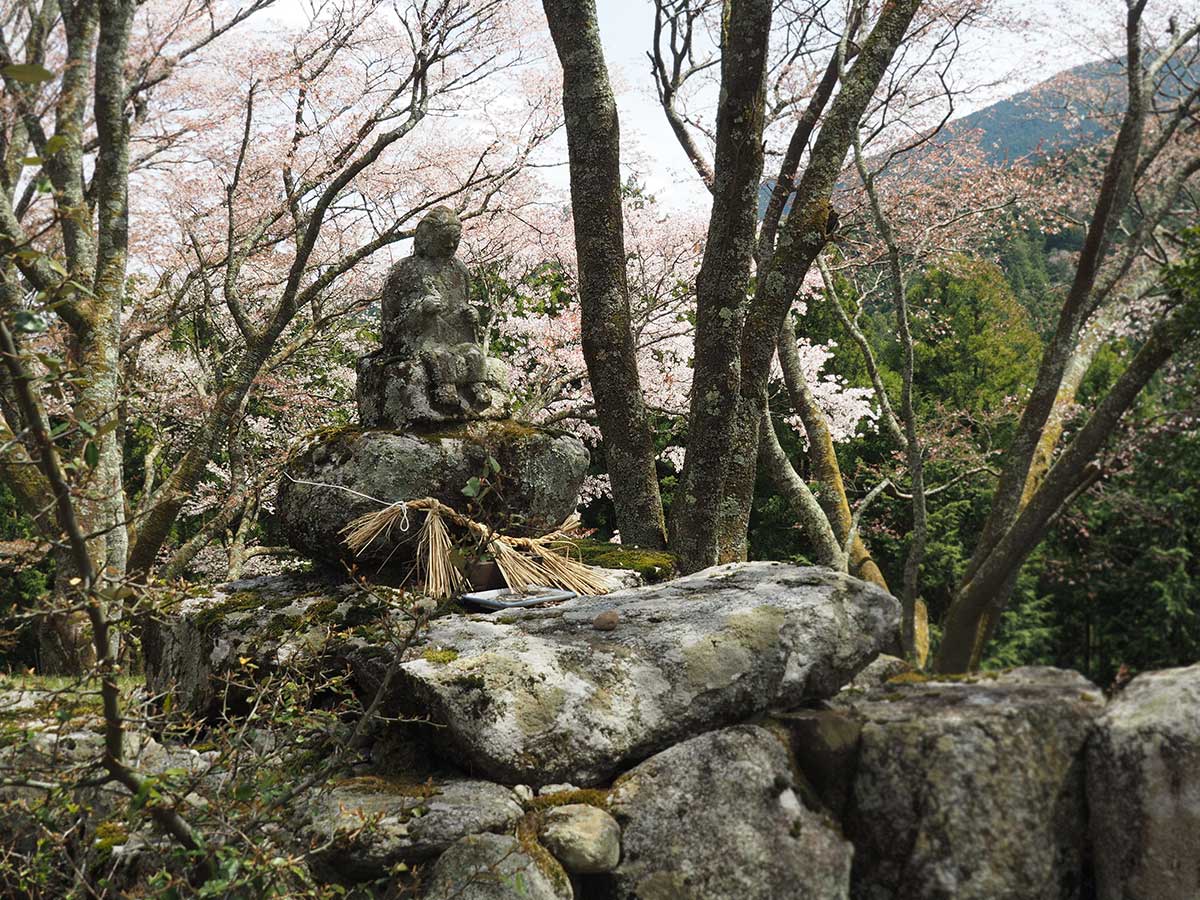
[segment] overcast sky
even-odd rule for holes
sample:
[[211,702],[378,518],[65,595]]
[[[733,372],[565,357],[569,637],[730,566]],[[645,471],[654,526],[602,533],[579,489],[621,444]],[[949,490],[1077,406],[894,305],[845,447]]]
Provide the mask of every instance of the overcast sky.
[[[1097,34],[1112,31],[1105,26],[1123,16],[1124,0],[1005,0],[1016,15],[1032,20],[1032,27],[1019,33],[967,33],[959,64],[971,67],[971,80],[980,83],[999,81],[997,87],[979,93],[962,104],[955,116],[970,112],[1038,83],[1056,73],[1097,57]],[[601,31],[609,67],[625,85],[618,98],[624,145],[628,145],[627,160],[637,166],[650,191],[671,205],[704,201],[702,188],[669,129],[653,91],[646,54],[652,37],[653,11],[651,0],[597,0]]]
[[[957,117],[1037,83],[1058,72],[1099,56],[1099,34],[1119,34],[1112,26],[1124,19],[1124,0],[997,0],[1001,13],[1007,8],[1013,15],[1031,21],[1031,27],[1021,32],[966,31],[956,64],[960,74],[974,84],[998,82],[994,88],[978,92],[958,103]],[[641,177],[648,190],[669,206],[707,204],[707,196],[669,129],[655,96],[646,55],[652,38],[653,8],[651,0],[596,0],[607,61],[618,89],[618,104],[621,124],[623,162]],[[294,21],[304,17],[303,9],[311,0],[279,0],[273,14]],[[548,180],[565,190],[567,179],[565,165],[543,170]],[[557,159],[566,159],[565,136],[548,150]]]

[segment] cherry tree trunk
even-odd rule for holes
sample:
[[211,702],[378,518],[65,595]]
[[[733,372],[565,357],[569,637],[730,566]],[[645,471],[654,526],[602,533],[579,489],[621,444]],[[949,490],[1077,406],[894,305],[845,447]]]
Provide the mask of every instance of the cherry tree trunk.
[[713,204],[703,259],[696,283],[696,318],[693,383],[690,401],[685,463],[673,509],[671,546],[682,572],[695,571],[717,563],[721,555],[718,544],[726,499],[725,480],[731,458],[743,455],[751,467],[758,452],[757,439],[735,447],[732,424],[738,405],[741,369],[739,353],[751,267],[755,252],[759,191],[762,177],[765,77],[773,3],[768,0],[736,0],[728,5],[721,41],[721,99],[718,111],[712,190]]
[[754,464],[760,423],[767,409],[767,388],[778,335],[803,279],[826,243],[837,219],[829,201],[863,116],[921,4],[919,0],[899,0],[886,4],[863,44],[836,97],[832,101],[796,189],[792,210],[778,237],[775,253],[759,273],[741,337],[740,395],[736,415],[725,425],[734,433],[727,453],[716,464],[729,474],[723,490],[724,517],[741,529],[748,523],[754,484]]

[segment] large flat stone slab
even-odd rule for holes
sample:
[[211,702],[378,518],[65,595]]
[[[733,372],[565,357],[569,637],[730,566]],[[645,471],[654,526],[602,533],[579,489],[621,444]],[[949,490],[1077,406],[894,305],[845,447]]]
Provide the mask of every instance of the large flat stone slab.
[[[565,781],[584,786],[603,783],[616,772],[686,737],[745,720],[767,709],[831,696],[893,640],[899,617],[897,600],[867,583],[829,570],[757,561],[716,567],[669,583],[567,602],[560,607],[435,620],[422,646],[430,650],[402,664],[399,695],[407,713],[428,715],[438,726],[430,736],[463,767],[497,781],[538,785]],[[617,623],[610,631],[593,627],[598,614],[615,611]]]

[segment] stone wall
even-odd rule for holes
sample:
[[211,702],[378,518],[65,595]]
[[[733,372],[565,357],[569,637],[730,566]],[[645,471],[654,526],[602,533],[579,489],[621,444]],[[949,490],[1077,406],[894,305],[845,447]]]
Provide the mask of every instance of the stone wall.
[[[678,580],[545,608],[485,615],[456,612],[437,618],[405,654],[379,712],[394,724],[376,729],[369,757],[346,776],[304,792],[294,806],[294,838],[319,878],[380,898],[415,890],[424,898],[641,898],[647,900],[814,898],[1001,900],[1197,900],[1200,890],[1200,666],[1141,675],[1112,700],[1076,672],[1034,667],[948,680],[925,678],[877,654],[893,640],[899,612],[893,597],[843,574],[775,563],[725,565]],[[294,578],[250,581],[188,604],[152,636],[151,684],[196,714],[237,708],[224,689],[231,660],[244,672],[341,670],[369,698],[392,660],[381,635],[395,612],[345,586]]]

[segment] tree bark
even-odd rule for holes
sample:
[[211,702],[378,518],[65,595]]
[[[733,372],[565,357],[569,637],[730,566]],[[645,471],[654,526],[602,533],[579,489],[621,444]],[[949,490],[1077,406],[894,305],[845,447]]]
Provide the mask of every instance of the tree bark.
[[579,270],[582,343],[611,481],[618,528],[625,543],[656,549],[665,546],[666,537],[655,463],[654,440],[643,398],[632,331],[626,271],[621,189],[619,121],[601,45],[594,0],[544,0],[543,5],[563,72],[563,86],[576,250]]
[[702,263],[696,282],[696,319],[692,389],[690,398],[686,455],[678,492],[674,501],[671,546],[682,572],[695,571],[717,563],[721,555],[718,540],[724,502],[724,480],[731,458],[742,454],[757,455],[757,442],[735,448],[730,424],[737,410],[740,382],[739,348],[750,274],[755,251],[758,199],[763,163],[762,133],[765,97],[765,75],[773,4],[768,0],[729,0],[724,11],[721,47],[721,100],[718,110],[712,193],[713,204]]
[[[806,274],[825,245],[835,218],[829,202],[864,112],[886,72],[920,4],[920,0],[896,0],[885,5],[830,106],[796,190],[793,206],[779,235],[775,252],[760,271],[742,335],[740,395],[737,414],[727,426],[735,435],[729,445],[744,455],[747,447],[754,448],[760,420],[767,407],[767,391],[771,365],[784,319]],[[726,514],[748,523],[754,479],[745,472],[725,485]],[[724,459],[724,471],[731,471],[738,460],[729,452]]]
[[[803,154],[838,82],[842,66],[838,52],[829,61],[822,77],[792,133],[761,223],[756,250],[757,269],[761,273],[769,268],[775,249],[779,226],[788,200],[795,188],[795,177]],[[760,453],[757,458],[752,453],[735,456],[726,471],[724,493],[733,500],[723,505],[718,541],[719,561],[726,562],[744,558],[751,505],[758,463],[764,456]],[[861,6],[856,4],[842,38],[843,45],[848,47],[861,23]],[[853,547],[866,555],[865,547],[856,536]],[[841,484],[840,471],[836,482]]]
[[105,537],[100,569],[105,578],[119,579],[125,576],[128,549],[122,469],[123,437],[118,426],[120,391],[120,344],[129,237],[128,183],[129,167],[129,127],[125,109],[126,86],[125,69],[129,37],[136,4],[130,0],[101,0],[99,36],[97,41],[94,109],[99,146],[93,183],[97,206],[96,264],[93,286],[86,367],[91,374],[91,390],[82,398],[81,409],[97,427],[108,426],[99,441],[99,458],[94,475],[96,506],[92,521]]
[[760,465],[775,485],[777,491],[788,503],[812,546],[814,563],[841,570],[847,566],[843,549],[844,541],[837,538],[827,513],[804,481],[795,470],[783,449],[768,414],[763,420],[759,438]]
[[[785,383],[792,406],[801,418],[809,444],[807,453],[813,478],[819,486],[817,497],[840,547],[844,547],[849,537],[852,523],[852,514],[831,434],[824,414],[804,379],[791,322],[786,321],[780,335],[778,352]],[[887,582],[857,532],[850,545],[847,567],[850,573],[888,590]]]

